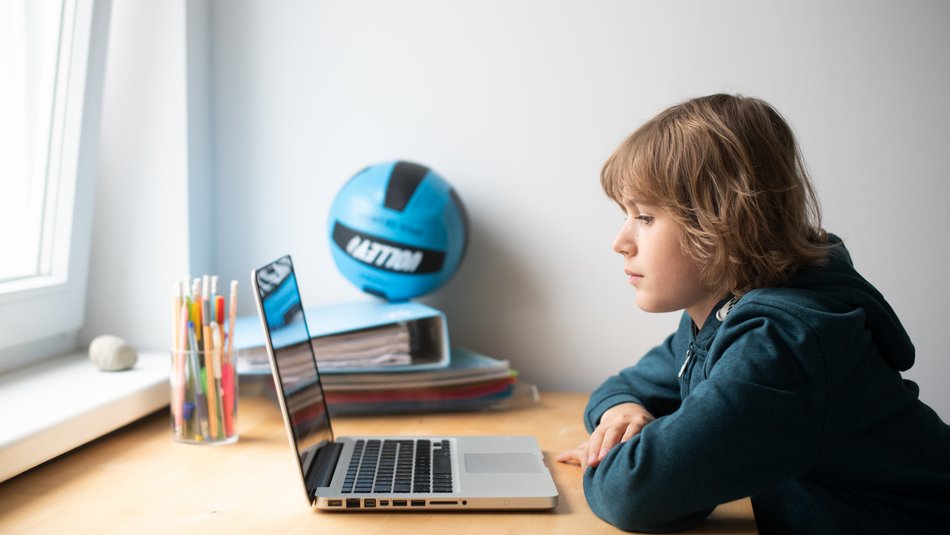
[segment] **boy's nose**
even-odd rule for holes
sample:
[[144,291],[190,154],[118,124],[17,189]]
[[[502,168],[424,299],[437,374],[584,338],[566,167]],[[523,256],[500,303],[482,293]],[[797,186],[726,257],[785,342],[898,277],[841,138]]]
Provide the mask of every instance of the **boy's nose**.
[[625,224],[615,238],[612,245],[612,249],[619,254],[626,256],[635,254],[636,250],[636,246],[634,237],[631,234],[627,224]]

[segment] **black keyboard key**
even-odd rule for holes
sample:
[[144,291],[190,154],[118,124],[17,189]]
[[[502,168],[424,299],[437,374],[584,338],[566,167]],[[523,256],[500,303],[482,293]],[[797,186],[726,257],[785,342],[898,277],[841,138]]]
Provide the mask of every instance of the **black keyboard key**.
[[451,460],[449,456],[445,455],[436,455],[433,459],[433,467],[432,471],[436,474],[452,474],[451,464]]

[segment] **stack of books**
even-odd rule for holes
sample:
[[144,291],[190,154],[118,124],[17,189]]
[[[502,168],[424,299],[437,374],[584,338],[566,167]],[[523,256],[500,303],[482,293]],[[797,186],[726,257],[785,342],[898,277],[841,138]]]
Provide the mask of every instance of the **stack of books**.
[[[537,399],[537,390],[530,385],[518,384],[518,375],[507,360],[495,359],[464,348],[449,348],[443,313],[417,303],[359,303],[306,309],[308,328],[330,411],[334,414],[369,414],[500,409],[510,406],[514,400],[528,398]],[[238,372],[241,376],[271,375],[271,368],[264,344],[262,327],[257,317],[242,317],[235,324]],[[345,316],[354,319],[341,322]]]
[[322,379],[326,397],[332,414],[371,414],[409,412],[457,411],[502,408],[513,396],[517,382],[517,372],[510,368],[508,361],[495,359],[461,348],[452,348],[450,365],[441,369],[414,371],[409,370],[373,373],[323,374]]

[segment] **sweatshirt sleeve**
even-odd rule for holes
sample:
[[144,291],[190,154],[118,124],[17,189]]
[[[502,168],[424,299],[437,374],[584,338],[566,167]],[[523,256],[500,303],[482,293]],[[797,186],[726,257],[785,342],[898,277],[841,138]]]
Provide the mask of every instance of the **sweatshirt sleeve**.
[[613,406],[628,402],[637,403],[644,406],[653,416],[658,417],[669,414],[676,410],[680,403],[680,391],[677,379],[678,369],[685,357],[691,321],[684,313],[679,329],[662,343],[647,353],[634,365],[609,378],[592,393],[585,411],[585,424],[589,433],[596,427],[603,413]]
[[[659,532],[687,529],[703,521],[717,505],[758,493],[807,470],[817,462],[820,450],[826,386],[822,351],[817,337],[799,322],[778,312],[771,317],[736,318],[727,332],[721,332],[705,361],[696,363],[690,372],[709,375],[691,391],[676,411],[649,424],[638,435],[612,449],[597,467],[586,470],[584,477],[585,495],[593,511],[600,517],[624,530]],[[717,351],[716,344],[721,344],[718,362],[709,362]]]

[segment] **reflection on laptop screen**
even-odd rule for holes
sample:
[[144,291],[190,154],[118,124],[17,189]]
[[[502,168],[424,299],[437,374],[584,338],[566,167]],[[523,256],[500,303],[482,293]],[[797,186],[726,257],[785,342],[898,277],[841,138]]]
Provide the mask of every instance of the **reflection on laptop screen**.
[[316,450],[333,440],[325,400],[305,319],[295,275],[290,257],[286,256],[256,271],[262,308],[273,350],[276,370],[284,392],[284,398],[302,471],[306,475]]

